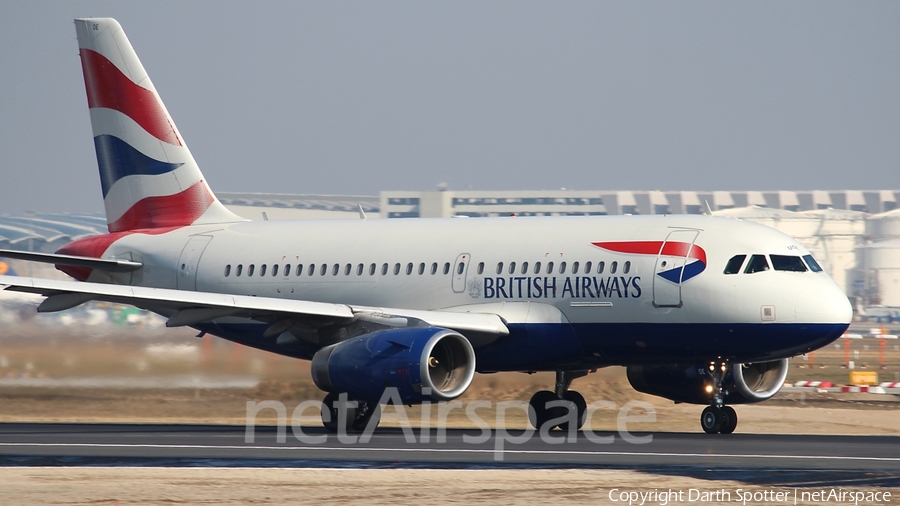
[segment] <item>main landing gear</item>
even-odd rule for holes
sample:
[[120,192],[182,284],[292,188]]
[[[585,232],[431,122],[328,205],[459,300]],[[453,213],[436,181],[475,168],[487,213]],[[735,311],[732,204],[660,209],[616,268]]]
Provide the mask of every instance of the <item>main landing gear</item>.
[[353,401],[342,404],[338,393],[328,393],[322,402],[322,422],[328,432],[337,433],[342,426],[347,432],[363,432],[370,423],[374,423],[373,427],[377,427],[381,417],[381,405],[376,402]]
[[711,405],[705,408],[702,412],[700,419],[702,429],[708,434],[729,434],[733,433],[738,423],[737,414],[732,407],[724,405],[724,399],[725,391],[723,385],[724,376],[728,366],[725,362],[710,362],[709,371],[713,382],[706,387],[710,397]]
[[[570,383],[575,379],[586,375],[588,371],[556,371],[555,391],[542,390],[535,393],[529,402],[531,408],[528,415],[529,421],[534,427],[540,430],[544,425],[552,421],[555,424],[547,429],[551,430],[557,427],[564,431],[568,431],[570,422],[573,419],[569,415],[570,411],[574,409],[575,430],[579,430],[585,424],[587,404],[583,396],[576,391],[569,390]],[[568,401],[571,405],[555,405],[548,408],[547,403],[560,400]]]

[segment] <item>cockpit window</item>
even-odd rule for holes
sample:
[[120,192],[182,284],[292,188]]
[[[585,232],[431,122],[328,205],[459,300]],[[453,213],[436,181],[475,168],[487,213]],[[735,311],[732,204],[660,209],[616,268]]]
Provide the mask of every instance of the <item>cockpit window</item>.
[[745,259],[746,259],[746,255],[736,255],[730,259],[725,267],[724,274],[735,274],[739,273]]
[[752,255],[750,260],[745,268],[744,273],[754,273],[769,270],[769,265],[765,255]]
[[806,262],[812,272],[820,272],[823,270],[822,268],[813,257],[812,255],[806,255],[802,257]]
[[770,255],[774,270],[779,271],[802,272],[807,271],[806,265],[803,262],[800,257],[784,255],[774,255]]

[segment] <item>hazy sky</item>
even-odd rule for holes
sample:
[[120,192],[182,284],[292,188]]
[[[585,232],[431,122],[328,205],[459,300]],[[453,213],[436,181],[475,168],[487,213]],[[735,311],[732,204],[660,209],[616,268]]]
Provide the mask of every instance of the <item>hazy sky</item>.
[[875,189],[900,187],[900,2],[295,2],[76,2],[1,2],[0,11],[0,211],[102,211],[101,193],[72,18],[87,16],[118,18],[214,191],[375,194],[382,190],[428,190],[445,181],[453,189],[659,189],[664,190]]

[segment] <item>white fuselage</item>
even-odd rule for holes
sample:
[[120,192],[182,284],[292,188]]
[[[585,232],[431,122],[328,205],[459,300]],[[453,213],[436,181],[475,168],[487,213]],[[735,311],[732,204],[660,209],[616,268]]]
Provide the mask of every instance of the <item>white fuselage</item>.
[[[619,330],[607,325],[645,325],[639,333],[656,333],[659,325],[752,325],[755,332],[765,333],[766,326],[845,325],[850,321],[850,307],[845,295],[824,272],[788,272],[771,269],[753,273],[723,274],[724,265],[735,255],[774,254],[801,257],[810,253],[793,239],[773,229],[740,220],[703,216],[617,216],[609,217],[573,217],[285,221],[270,221],[185,227],[161,235],[130,234],[113,243],[103,257],[128,258],[144,263],[143,269],[132,274],[129,283],[143,286],[350,304],[427,310],[466,307],[473,311],[497,312],[511,323],[569,323],[583,334]],[[675,283],[656,274],[676,262],[689,263],[697,259],[667,255],[610,251],[593,243],[622,242],[658,242],[678,241],[705,252],[705,269],[691,278]],[[796,343],[781,350],[759,350],[760,357],[799,352]],[[604,335],[602,349],[615,349],[615,335]],[[639,347],[648,340],[630,338]]]

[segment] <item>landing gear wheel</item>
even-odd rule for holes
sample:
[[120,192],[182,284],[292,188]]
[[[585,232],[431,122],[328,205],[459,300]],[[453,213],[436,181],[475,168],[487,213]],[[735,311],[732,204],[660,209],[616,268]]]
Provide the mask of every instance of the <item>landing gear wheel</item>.
[[532,409],[529,410],[528,418],[532,426],[539,430],[546,423],[551,419],[556,417],[553,409],[547,409],[547,403],[559,399],[554,392],[543,390],[535,393],[529,402]]
[[339,401],[339,394],[335,393],[328,393],[322,402],[322,419],[323,425],[328,432],[337,433],[339,429],[339,425],[338,421],[339,415],[344,415],[346,424],[342,425],[348,430],[352,430],[356,416],[357,409],[350,407],[340,410],[335,406]]
[[721,409],[722,420],[720,429],[720,433],[725,434],[730,434],[734,432],[738,421],[736,412],[731,406],[723,406]]
[[719,433],[721,429],[723,418],[721,410],[717,407],[713,406],[708,406],[703,411],[701,415],[701,426],[706,434],[712,434]]
[[374,428],[377,428],[377,426],[380,421],[382,410],[381,405],[375,402],[360,402],[356,411],[356,417],[349,429],[358,432],[363,432],[370,423],[374,423]]
[[[576,430],[580,430],[585,425],[587,404],[583,396],[578,392],[569,390],[564,393],[563,398],[564,400],[572,402],[575,406],[577,423],[576,426]],[[568,423],[564,422],[558,426],[563,431],[568,431]]]

